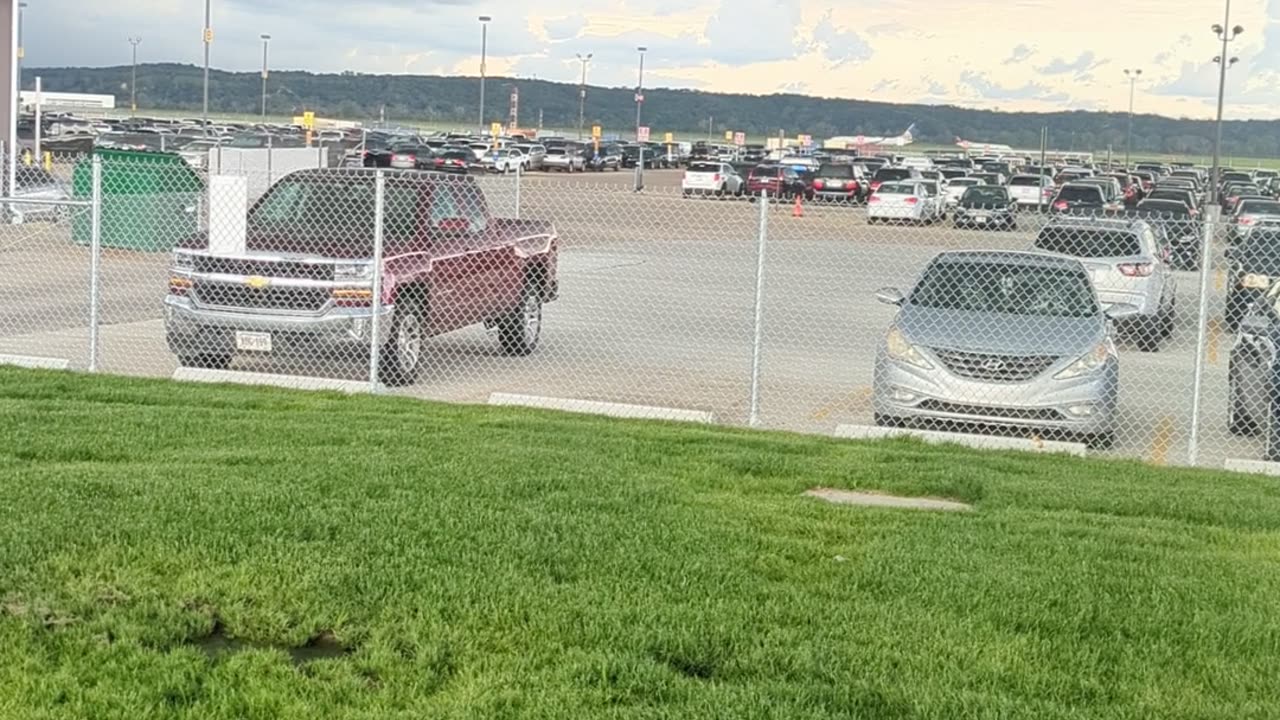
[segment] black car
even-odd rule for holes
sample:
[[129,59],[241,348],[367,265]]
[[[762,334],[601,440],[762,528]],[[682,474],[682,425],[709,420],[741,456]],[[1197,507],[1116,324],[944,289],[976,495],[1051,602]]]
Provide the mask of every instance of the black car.
[[870,193],[870,186],[863,175],[861,169],[847,163],[826,163],[821,165],[813,175],[811,182],[814,199],[848,203],[863,202]]
[[1011,230],[1016,228],[1017,203],[1006,186],[976,185],[967,189],[958,201],[954,211],[954,223],[956,228],[1000,228]]
[[1280,278],[1280,228],[1262,228],[1254,231],[1234,246],[1226,250],[1231,283],[1227,294],[1224,318],[1227,330],[1235,332],[1255,301],[1262,299]]
[[1129,214],[1143,219],[1155,228],[1160,229],[1167,239],[1172,251],[1172,262],[1178,269],[1187,270],[1199,269],[1201,245],[1201,226],[1198,220],[1198,211],[1179,200],[1150,198],[1140,202]]
[[621,147],[621,163],[623,168],[635,168],[640,161],[642,150],[644,169],[654,169],[662,166],[663,156],[648,145],[628,144]]
[[449,149],[434,156],[432,160],[431,169],[456,174],[467,174],[471,165],[475,163],[475,154],[469,150],[455,149]]
[[[1265,443],[1263,459],[1272,462],[1280,461],[1280,386],[1280,355],[1273,350],[1280,345],[1280,313],[1276,308],[1280,284],[1273,284],[1268,290],[1258,289],[1255,296],[1257,301],[1245,307],[1238,325],[1238,340],[1231,350],[1228,371],[1228,430],[1235,435],[1264,435]],[[1265,267],[1280,269],[1280,262],[1270,261]]]
[[1088,184],[1076,184],[1070,183],[1062,186],[1050,207],[1051,213],[1077,214],[1088,215],[1102,215],[1106,205],[1104,192],[1102,188],[1096,185]]

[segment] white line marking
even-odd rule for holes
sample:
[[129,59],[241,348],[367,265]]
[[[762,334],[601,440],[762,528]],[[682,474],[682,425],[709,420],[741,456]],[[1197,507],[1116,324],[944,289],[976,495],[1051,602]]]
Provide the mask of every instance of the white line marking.
[[622,418],[667,420],[710,424],[714,422],[713,412],[647,406],[569,399],[498,393],[494,393],[489,396],[488,404],[498,406],[515,406],[557,410]]
[[1061,453],[1082,457],[1086,455],[1086,445],[1081,443],[967,434],[855,425],[841,425],[836,428],[835,437],[847,439],[884,439],[902,437],[913,437],[931,444],[953,443],[978,449],[995,450],[1016,450],[1032,452]]

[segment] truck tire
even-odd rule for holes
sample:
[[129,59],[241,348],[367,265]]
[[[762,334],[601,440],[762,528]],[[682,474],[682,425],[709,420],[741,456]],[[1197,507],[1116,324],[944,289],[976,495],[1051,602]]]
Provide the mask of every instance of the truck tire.
[[389,386],[404,386],[413,384],[420,375],[426,340],[425,313],[421,299],[409,295],[398,304],[395,310],[388,339],[382,346],[379,361],[379,380]]
[[504,352],[513,356],[527,356],[536,349],[539,341],[542,321],[542,299],[540,288],[531,283],[526,286],[520,301],[508,314],[501,318],[498,324],[501,345]]

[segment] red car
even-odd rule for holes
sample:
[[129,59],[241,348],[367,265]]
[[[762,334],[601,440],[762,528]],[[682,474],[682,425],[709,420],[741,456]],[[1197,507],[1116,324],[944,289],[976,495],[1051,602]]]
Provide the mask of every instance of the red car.
[[750,171],[747,181],[747,191],[754,197],[763,193],[773,197],[792,198],[802,195],[808,199],[812,199],[812,189],[803,174],[789,167],[777,165],[758,165]]

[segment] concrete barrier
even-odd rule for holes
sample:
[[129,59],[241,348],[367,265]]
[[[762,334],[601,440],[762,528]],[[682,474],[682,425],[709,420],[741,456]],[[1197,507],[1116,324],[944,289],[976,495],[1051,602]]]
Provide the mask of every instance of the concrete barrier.
[[1086,455],[1086,444],[1079,443],[1022,438],[979,435],[872,426],[850,425],[841,425],[836,428],[835,437],[846,439],[868,440],[910,437],[932,444],[951,443],[984,450],[1015,450],[1020,451],[1067,454],[1082,457]]
[[302,390],[334,391],[352,394],[373,392],[373,387],[368,381],[355,381],[299,376],[181,367],[174,372],[172,379],[186,382],[235,384],[259,386],[270,386]]
[[1280,477],[1280,463],[1262,461],[1258,460],[1234,459],[1228,458],[1224,464],[1224,469],[1228,471],[1252,474],[1266,475]]
[[621,418],[664,420],[710,424],[714,422],[714,416],[712,412],[683,409],[645,406],[603,402],[498,393],[494,393],[489,396],[488,404],[496,406],[514,406],[556,410]]
[[0,365],[7,365],[31,369],[42,369],[67,370],[70,366],[70,360],[63,358],[58,358],[4,354],[0,354]]

